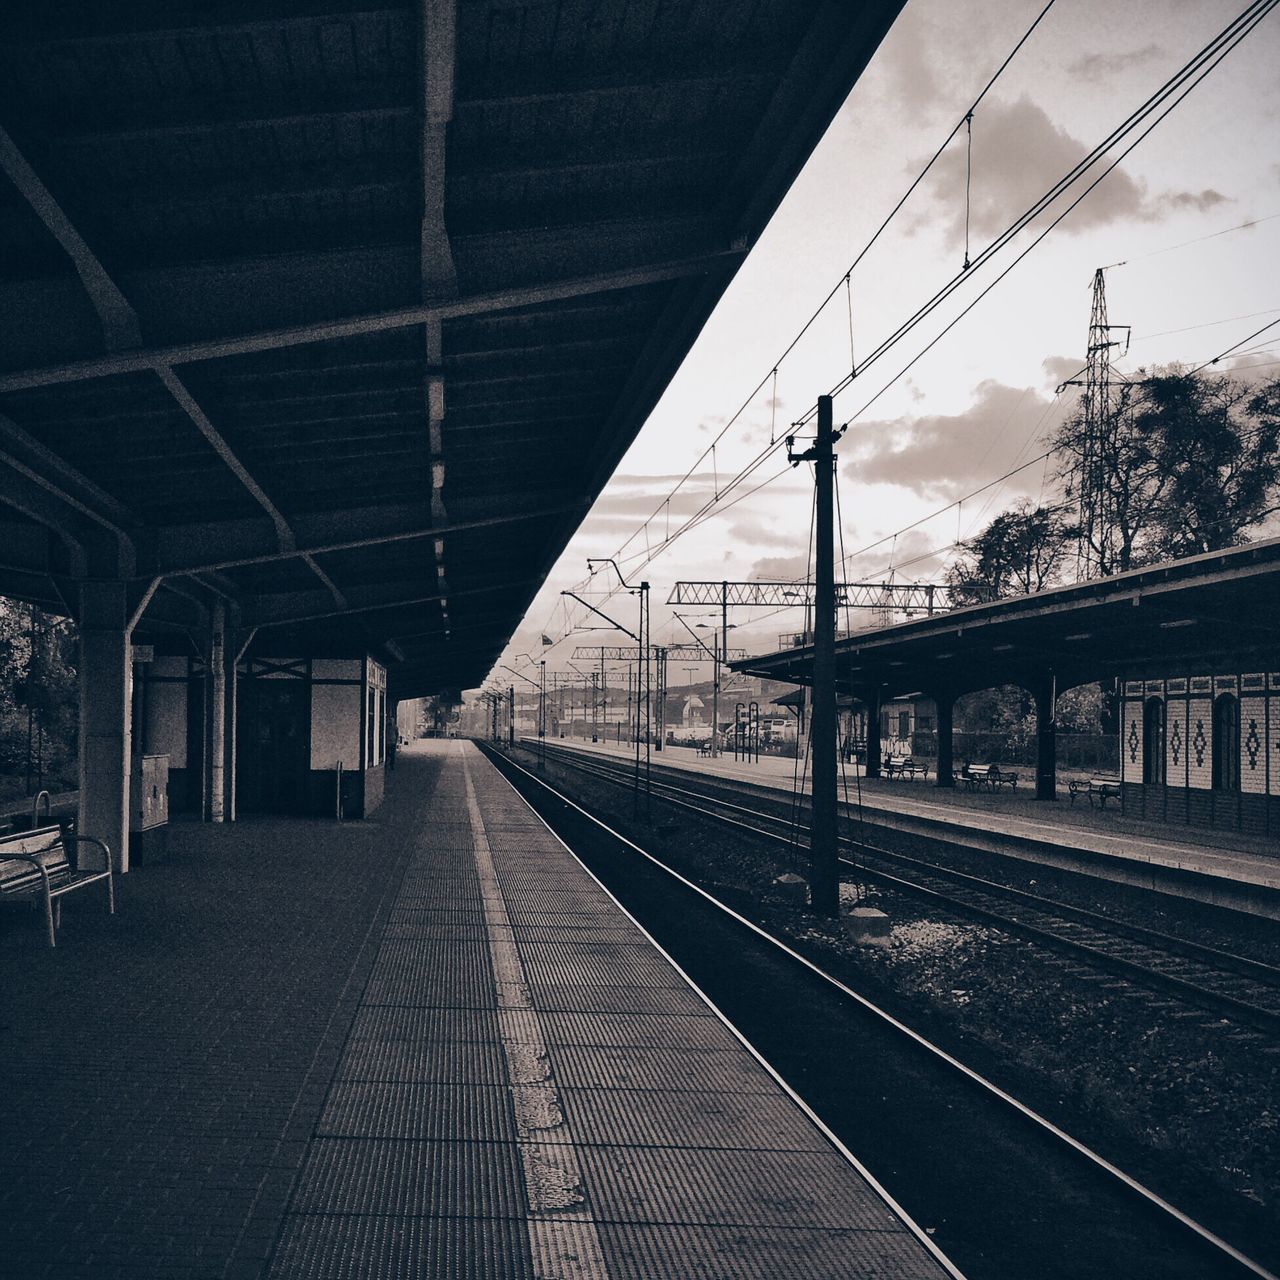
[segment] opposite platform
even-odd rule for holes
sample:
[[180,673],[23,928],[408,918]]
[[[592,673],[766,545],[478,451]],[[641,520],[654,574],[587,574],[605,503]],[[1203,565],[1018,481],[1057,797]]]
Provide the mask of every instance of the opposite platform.
[[469,742],[429,744],[442,765],[419,844],[392,907],[380,950],[295,1189],[272,1266],[272,1276],[609,1277],[941,1277],[948,1273],[911,1229],[808,1117],[664,956]]
[[[842,765],[842,794],[858,798],[868,820],[920,834],[959,839],[974,846],[1148,888],[1155,888],[1263,915],[1280,917],[1280,843],[1276,839],[1214,829],[1192,828],[1125,816],[1114,807],[1071,806],[1064,795],[1052,804],[1034,799],[1034,786],[991,793],[936,788],[931,781],[862,778],[857,764]],[[652,756],[653,765],[739,781],[792,794],[796,770],[795,759],[766,756],[752,762],[735,760],[731,753],[707,760],[688,748],[670,745]],[[555,739],[549,745],[630,763],[634,758],[634,746]],[[524,744],[536,750],[536,739],[524,739]],[[807,776],[800,787],[808,794]]]

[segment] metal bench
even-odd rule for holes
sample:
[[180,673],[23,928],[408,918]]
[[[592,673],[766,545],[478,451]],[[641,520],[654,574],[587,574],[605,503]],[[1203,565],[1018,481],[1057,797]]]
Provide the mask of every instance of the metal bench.
[[884,771],[890,779],[897,777],[927,777],[927,766],[914,762],[911,756],[891,755],[884,761]]
[[1105,808],[1107,799],[1119,799],[1122,795],[1122,786],[1120,778],[1115,776],[1101,775],[1086,780],[1073,778],[1068,784],[1072,805],[1079,794],[1087,794],[1092,809],[1096,800],[1099,807]]
[[[68,834],[56,825],[11,834],[0,838],[0,902],[18,901],[43,902],[50,947],[56,947],[56,930],[60,925],[61,898],[68,893],[101,881],[106,881],[109,913],[114,915],[114,882],[110,850],[104,843],[91,837]],[[93,845],[101,854],[102,868],[97,870],[81,870],[69,859],[69,846],[80,844]]]
[[974,791],[981,789],[995,791],[1001,786],[1008,786],[1015,791],[1019,780],[1019,773],[1000,769],[997,764],[964,764],[960,776],[969,790]]

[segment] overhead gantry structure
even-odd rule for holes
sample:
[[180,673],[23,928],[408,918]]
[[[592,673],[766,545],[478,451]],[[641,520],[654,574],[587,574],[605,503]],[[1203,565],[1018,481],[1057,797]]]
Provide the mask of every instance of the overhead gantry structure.
[[650,0],[416,0],[415,4],[315,0],[78,3],[8,8],[0,22],[0,592],[78,617],[87,633],[109,634],[116,664],[132,630],[206,636],[225,612],[237,652],[252,635],[283,653],[363,644],[384,655],[395,697],[468,687],[483,677],[901,7],[901,0],[696,0],[673,6]]

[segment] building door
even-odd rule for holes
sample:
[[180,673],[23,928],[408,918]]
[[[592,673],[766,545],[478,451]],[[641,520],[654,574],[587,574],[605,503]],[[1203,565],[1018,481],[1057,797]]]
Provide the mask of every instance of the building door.
[[245,812],[274,813],[304,813],[307,806],[307,783],[310,758],[310,684],[305,680],[282,678],[241,679],[238,687],[237,764],[238,807]]

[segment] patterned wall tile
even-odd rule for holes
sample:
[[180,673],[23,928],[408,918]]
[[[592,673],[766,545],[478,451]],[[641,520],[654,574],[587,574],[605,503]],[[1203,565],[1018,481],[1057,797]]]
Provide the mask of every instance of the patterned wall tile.
[[1170,699],[1166,706],[1166,781],[1169,786],[1183,787],[1187,785],[1188,726],[1187,721],[1187,704],[1185,699]]
[[1269,794],[1280,796],[1280,694],[1273,694],[1267,698],[1268,711],[1266,733],[1266,753],[1269,764]]
[[1241,731],[1240,762],[1241,791],[1250,794],[1266,794],[1267,768],[1265,698],[1258,696],[1244,696],[1240,702],[1240,727]]
[[1208,698],[1192,697],[1188,703],[1187,742],[1187,785],[1194,789],[1210,789],[1212,780],[1212,701]]
[[1121,751],[1121,779],[1132,782],[1141,782],[1144,776],[1143,755],[1143,716],[1144,704],[1142,699],[1125,699]]

